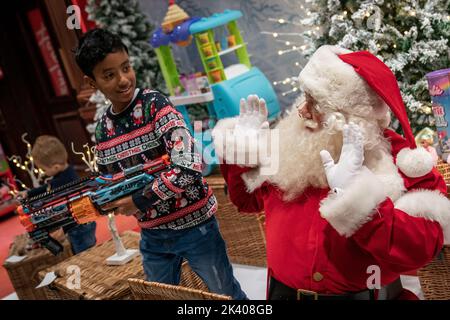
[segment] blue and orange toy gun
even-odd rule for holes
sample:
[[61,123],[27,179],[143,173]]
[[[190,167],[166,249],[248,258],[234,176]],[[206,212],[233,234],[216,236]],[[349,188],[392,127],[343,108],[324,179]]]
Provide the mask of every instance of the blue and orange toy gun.
[[21,223],[26,229],[33,242],[46,248],[55,255],[63,252],[63,247],[58,241],[51,237],[50,233],[62,227],[69,228],[96,220],[99,216],[106,215],[112,211],[103,211],[101,206],[127,196],[149,185],[155,178],[154,174],[167,168],[170,163],[168,155],[164,155],[160,158],[130,168],[111,176],[103,176],[96,174],[90,176],[65,185],[46,193],[21,201],[21,206],[17,209]]

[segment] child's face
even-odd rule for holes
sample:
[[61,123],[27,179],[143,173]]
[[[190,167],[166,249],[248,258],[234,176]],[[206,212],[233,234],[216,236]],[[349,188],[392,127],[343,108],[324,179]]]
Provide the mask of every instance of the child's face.
[[131,101],[133,97],[136,85],[136,80],[135,73],[130,63],[128,55],[124,49],[120,51],[108,54],[105,59],[96,65],[93,70],[94,79],[87,77],[90,84],[101,91],[112,103],[115,111],[118,112],[122,111]]

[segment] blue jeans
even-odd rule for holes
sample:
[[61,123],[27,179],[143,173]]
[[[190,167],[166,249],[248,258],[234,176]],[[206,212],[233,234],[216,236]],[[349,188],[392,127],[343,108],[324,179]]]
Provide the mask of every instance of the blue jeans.
[[141,235],[140,250],[142,255],[144,270],[148,281],[177,285],[180,283],[180,271],[183,258],[187,260],[192,269],[205,283],[211,292],[221,294],[228,295],[237,300],[247,299],[246,295],[241,289],[240,285],[233,275],[233,271],[227,255],[224,241],[220,233],[216,218],[214,216],[198,226],[182,230],[160,229],[141,229]]
[[96,243],[96,222],[90,222],[90,223],[78,225],[72,228],[67,231],[68,237],[71,244],[73,254],[79,253],[89,248],[94,246]]

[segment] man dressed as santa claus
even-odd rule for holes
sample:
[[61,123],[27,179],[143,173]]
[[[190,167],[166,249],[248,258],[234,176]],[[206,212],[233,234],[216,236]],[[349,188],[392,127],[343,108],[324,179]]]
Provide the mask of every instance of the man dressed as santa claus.
[[[238,117],[220,121],[215,127],[213,135],[217,153],[222,160],[221,170],[228,185],[230,199],[242,213],[266,212],[266,229],[269,299],[348,299],[355,300],[378,299],[415,299],[415,295],[402,288],[399,275],[416,270],[430,262],[441,250],[444,240],[450,240],[450,202],[446,197],[446,184],[433,165],[431,158],[424,149],[416,146],[395,76],[385,64],[368,52],[353,52],[333,46],[323,46],[316,51],[299,75],[299,82],[304,94],[295,112],[291,112],[272,129],[268,129],[266,106],[264,100],[252,95],[241,102],[241,111]],[[270,147],[269,157],[260,157],[256,165],[248,162],[250,150],[256,145],[260,148],[268,143]],[[402,127],[403,137],[389,129],[390,111],[396,116]],[[267,169],[275,160],[279,161],[278,170],[269,174]],[[267,142],[273,134],[267,134],[268,130],[280,137],[278,144]],[[251,149],[242,144],[253,140]]]

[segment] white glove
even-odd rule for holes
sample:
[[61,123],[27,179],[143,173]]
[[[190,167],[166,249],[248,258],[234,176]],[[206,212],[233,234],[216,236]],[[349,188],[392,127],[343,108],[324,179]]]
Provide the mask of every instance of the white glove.
[[268,137],[269,127],[269,123],[267,120],[268,112],[265,100],[255,95],[249,95],[246,102],[245,98],[240,100],[240,113],[234,128],[234,149],[239,155],[236,164],[244,166],[254,167],[266,162],[268,160],[261,155],[260,148],[266,146]]
[[240,112],[237,123],[234,129],[235,135],[239,137],[250,136],[256,136],[260,133],[262,129],[269,129],[269,124],[267,120],[268,112],[265,100],[263,98],[259,99],[258,95],[249,95],[246,102],[245,98],[240,100]]
[[340,193],[348,186],[352,179],[353,179],[363,171],[368,170],[365,166],[362,165],[364,160],[363,135],[361,128],[357,125],[353,123],[350,123],[343,126],[343,145],[339,161],[336,165],[328,150],[323,150],[319,152],[324,166],[329,187],[336,193]]

